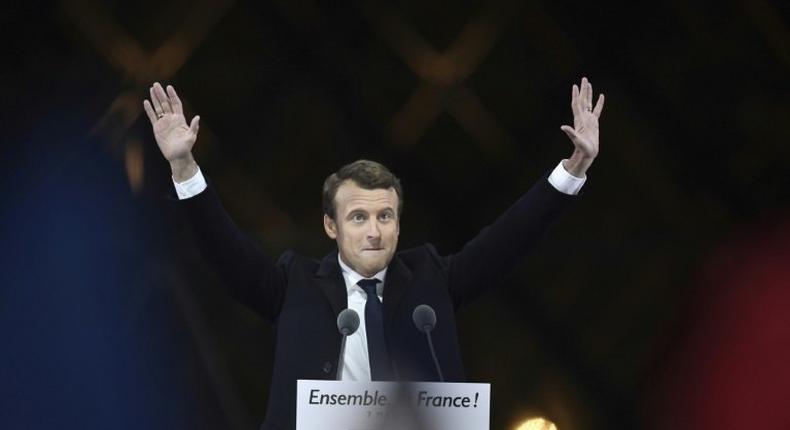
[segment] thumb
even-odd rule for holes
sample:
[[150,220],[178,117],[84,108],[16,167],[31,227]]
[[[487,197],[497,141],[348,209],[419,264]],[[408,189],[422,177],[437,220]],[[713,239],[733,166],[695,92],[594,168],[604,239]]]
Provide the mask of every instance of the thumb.
[[561,126],[561,130],[571,139],[571,141],[575,143],[578,139],[578,135],[577,135],[575,130],[571,127],[566,125],[562,125],[564,126]]
[[197,135],[199,128],[199,124],[200,116],[195,116],[191,122],[190,125],[190,131]]

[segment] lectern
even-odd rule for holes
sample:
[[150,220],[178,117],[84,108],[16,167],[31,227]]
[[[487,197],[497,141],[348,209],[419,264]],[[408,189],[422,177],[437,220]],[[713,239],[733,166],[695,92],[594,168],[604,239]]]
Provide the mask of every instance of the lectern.
[[490,384],[484,383],[400,382],[358,382],[315,380],[297,380],[296,430],[488,430],[490,423]]

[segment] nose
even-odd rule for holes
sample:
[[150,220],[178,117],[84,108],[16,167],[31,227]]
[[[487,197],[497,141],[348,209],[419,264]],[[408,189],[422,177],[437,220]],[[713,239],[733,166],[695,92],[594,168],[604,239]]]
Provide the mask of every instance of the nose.
[[369,224],[367,235],[369,239],[376,239],[380,237],[381,235],[380,227],[379,226],[377,220],[372,220]]

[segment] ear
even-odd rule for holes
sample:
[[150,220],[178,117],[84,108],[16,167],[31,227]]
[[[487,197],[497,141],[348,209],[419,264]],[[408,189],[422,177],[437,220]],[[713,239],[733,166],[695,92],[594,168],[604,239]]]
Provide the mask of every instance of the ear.
[[335,221],[331,218],[328,215],[324,214],[323,219],[323,223],[325,231],[328,237],[334,240],[337,238],[337,225]]

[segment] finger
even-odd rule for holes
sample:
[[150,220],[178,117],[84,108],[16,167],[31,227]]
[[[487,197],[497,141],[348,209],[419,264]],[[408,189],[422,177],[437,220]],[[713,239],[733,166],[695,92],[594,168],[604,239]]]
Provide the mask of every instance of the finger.
[[151,101],[157,117],[162,116],[163,112],[159,99],[156,94],[154,90],[154,89],[153,85],[149,90]]
[[158,82],[154,84],[154,91],[158,98],[162,107],[163,112],[166,114],[172,114],[173,112],[171,104],[167,95],[164,90],[162,86]]
[[592,97],[591,86],[589,82],[586,77],[582,77],[582,85],[581,89],[582,97],[583,102],[582,105],[583,110],[587,111],[591,111],[592,107]]
[[561,126],[561,130],[567,135],[574,144],[579,138],[575,130],[571,127],[566,125],[562,125],[564,126]]
[[587,82],[587,96],[586,94],[587,107],[591,109],[592,111],[593,103],[593,91],[592,86],[589,80]]
[[597,102],[593,112],[597,119],[598,118],[600,117],[602,110],[604,106],[605,99],[604,94],[600,94]]
[[144,100],[143,105],[145,111],[152,125],[156,122],[157,118],[153,108],[151,104],[148,100]]
[[176,92],[174,88],[169,84],[166,89],[167,89],[167,93],[170,98],[170,100],[174,113],[183,115],[183,107],[181,101]]
[[575,116],[577,114],[580,112],[579,96],[580,97],[579,87],[578,86],[574,84],[572,88],[572,110]]
[[195,116],[192,120],[190,124],[190,131],[196,135],[197,135],[199,128],[199,124],[200,116]]

